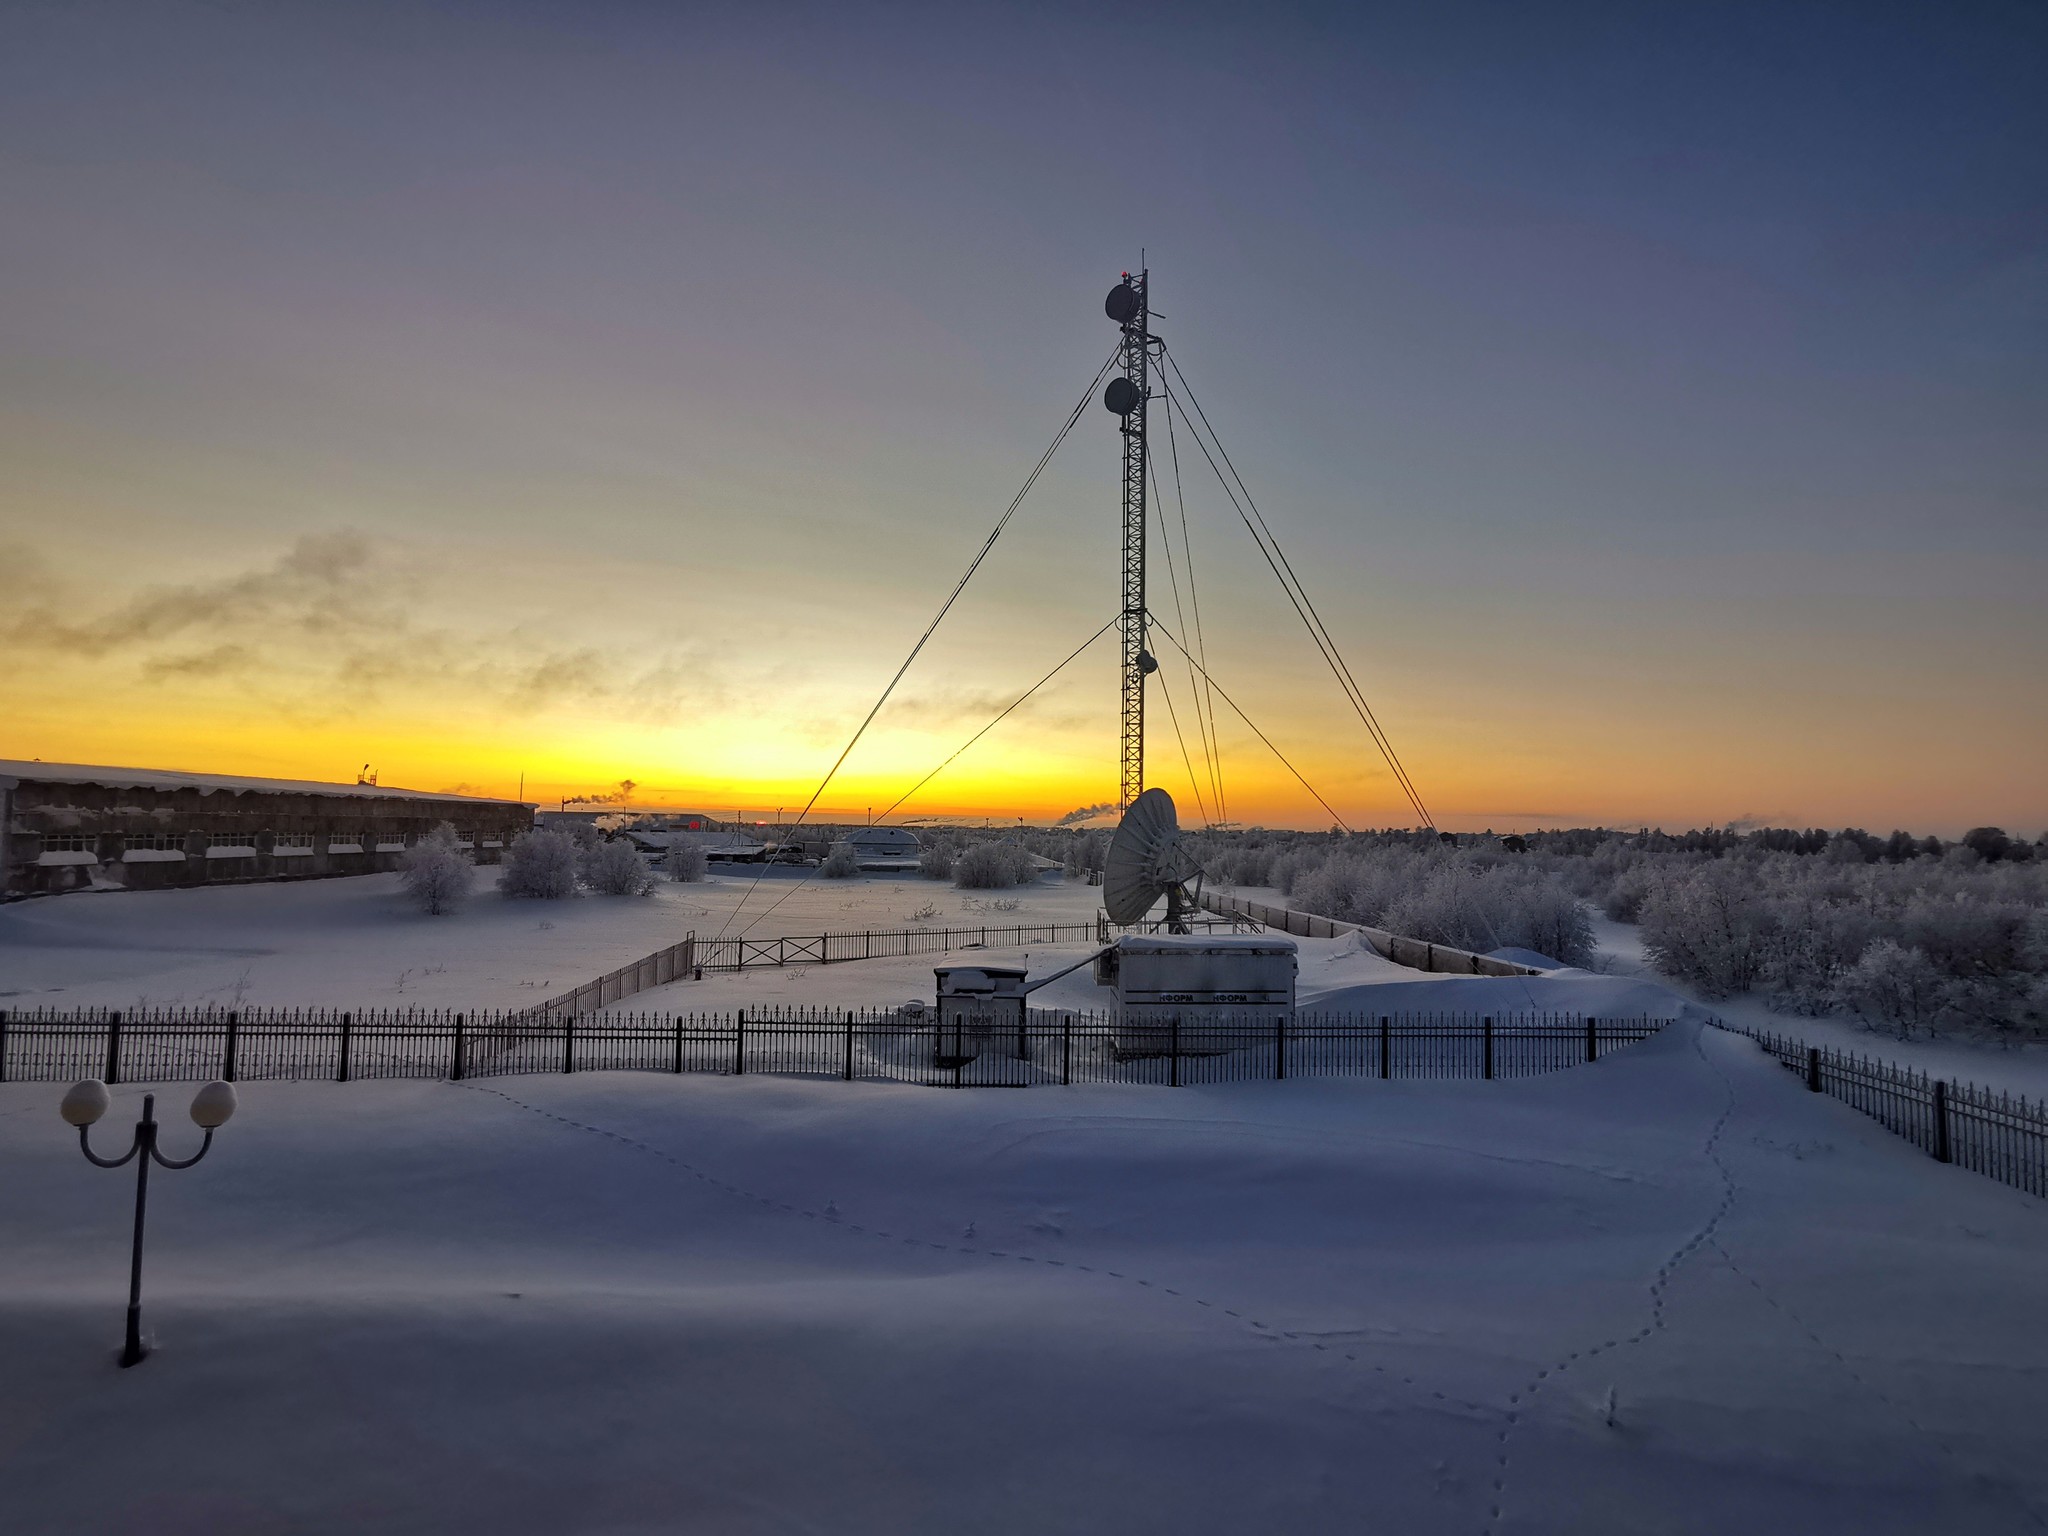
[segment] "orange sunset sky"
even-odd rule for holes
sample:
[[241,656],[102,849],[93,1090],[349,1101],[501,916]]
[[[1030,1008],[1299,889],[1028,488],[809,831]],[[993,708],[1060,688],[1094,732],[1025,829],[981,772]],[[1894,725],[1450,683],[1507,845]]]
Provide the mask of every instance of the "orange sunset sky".
[[[57,7],[13,20],[0,76],[0,756],[346,780],[367,761],[388,784],[554,799],[634,780],[636,804],[772,812],[807,799],[1111,348],[1101,296],[1145,248],[1167,337],[1442,827],[1766,822],[1934,831],[2048,828],[2048,525],[2040,443],[2048,373],[2037,98],[1987,57],[1928,67],[1822,48],[1799,82],[1674,45],[1654,84],[1603,68],[1597,39],[1550,58],[1542,29],[1452,46],[1385,21],[1248,30],[1216,17],[1159,40],[1144,154],[1114,153],[1113,81],[1078,16],[990,14],[972,42],[882,11],[773,36],[746,15],[638,20],[630,37],[550,11],[482,39],[446,18],[392,12],[375,28],[322,9],[129,15]],[[821,804],[842,817],[885,807],[1109,617],[1117,605],[1118,436],[1095,403]],[[1213,674],[1354,827],[1414,820],[1214,480],[1180,441],[1180,469]],[[895,814],[1044,819],[1116,796],[1115,650],[1105,640]],[[1330,819],[1232,714],[1218,707],[1230,820],[1321,827]],[[1153,693],[1149,774],[1202,820],[1161,698]],[[1164,678],[1194,748],[1189,675],[1166,645]],[[1152,606],[1172,621],[1167,572],[1155,562]]]

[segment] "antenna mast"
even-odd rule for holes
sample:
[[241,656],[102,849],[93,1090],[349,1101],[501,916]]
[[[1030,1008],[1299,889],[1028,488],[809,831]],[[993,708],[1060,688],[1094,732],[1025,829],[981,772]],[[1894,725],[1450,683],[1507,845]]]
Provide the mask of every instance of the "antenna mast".
[[1106,314],[1123,328],[1122,375],[1111,380],[1104,395],[1104,406],[1122,418],[1123,450],[1122,513],[1122,632],[1120,808],[1128,808],[1144,790],[1144,679],[1158,665],[1146,646],[1146,423],[1150,337],[1147,270],[1134,276],[1126,272],[1105,303]]

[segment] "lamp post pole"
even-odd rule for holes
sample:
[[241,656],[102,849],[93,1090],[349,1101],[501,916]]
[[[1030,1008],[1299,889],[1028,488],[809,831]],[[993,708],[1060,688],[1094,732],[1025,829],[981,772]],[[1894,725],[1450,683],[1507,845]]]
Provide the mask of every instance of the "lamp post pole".
[[142,1271],[149,1167],[153,1161],[173,1170],[195,1166],[210,1148],[214,1130],[227,1121],[237,1105],[233,1086],[221,1080],[208,1084],[195,1096],[190,1114],[205,1133],[199,1150],[187,1159],[165,1158],[157,1146],[159,1126],[154,1117],[154,1094],[144,1095],[142,1113],[128,1151],[117,1159],[100,1156],[90,1146],[90,1128],[105,1113],[110,1101],[105,1084],[91,1079],[81,1082],[68,1092],[60,1108],[64,1119],[78,1128],[82,1152],[89,1161],[102,1168],[118,1168],[133,1160],[138,1164],[125,1341],[118,1363],[125,1368],[139,1363],[149,1353],[142,1341],[140,1324]]

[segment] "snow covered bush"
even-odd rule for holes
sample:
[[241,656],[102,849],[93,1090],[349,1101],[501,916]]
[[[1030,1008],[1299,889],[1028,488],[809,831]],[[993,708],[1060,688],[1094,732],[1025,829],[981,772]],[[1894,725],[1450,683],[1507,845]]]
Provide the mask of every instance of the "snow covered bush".
[[1652,887],[1652,878],[1647,868],[1639,865],[1622,870],[1613,877],[1601,902],[1603,912],[1612,921],[1630,923],[1638,922],[1642,906]]
[[859,856],[850,844],[840,843],[830,850],[820,866],[820,876],[829,879],[845,879],[860,875]]
[[675,834],[664,862],[665,870],[671,880],[681,883],[690,883],[705,880],[708,869],[708,858],[702,840],[693,834],[684,832]]
[[1923,952],[1886,938],[1871,942],[1860,958],[1839,977],[1834,989],[1841,1006],[1871,1022],[1889,1027],[1903,1039],[1911,1038],[1916,1030],[1931,1030],[1951,1001],[1953,985]]
[[939,880],[951,879],[953,872],[955,853],[951,843],[943,839],[934,839],[924,847],[919,860],[919,872],[923,877]]
[[[1975,828],[1958,844],[1896,830],[1884,837],[1861,829],[1711,827],[1678,834],[1587,828],[1528,833],[1519,840],[1467,834],[1449,844],[1433,831],[1387,830],[1334,839],[1324,833],[1263,829],[1187,832],[1211,883],[1277,886],[1290,907],[1470,950],[1523,946],[1575,965],[1590,962],[1594,910],[1617,922],[1638,922],[1649,959],[1666,975],[1714,996],[1760,992],[1774,1008],[1814,1014],[1855,1010],[1891,1028],[1962,1031],[2005,1040],[2048,1039],[2048,838],[2030,841],[1993,827]],[[1941,1006],[1927,1007],[1925,965],[1940,981]],[[1873,948],[1881,939],[1919,959]]]
[[1640,921],[1645,953],[1660,971],[1690,983],[1712,998],[1750,991],[1762,977],[1775,924],[1771,913],[1755,899],[1753,885],[1736,869],[1716,864],[1662,879],[1644,901]]
[[578,852],[576,840],[568,832],[554,828],[537,828],[518,834],[506,852],[499,887],[501,894],[514,898],[562,899],[576,893]]
[[1590,965],[1594,951],[1591,919],[1577,895],[1553,874],[1504,849],[1455,850],[1430,842],[1302,835],[1292,847],[1215,848],[1198,842],[1206,873],[1220,883],[1270,882],[1284,890],[1289,905],[1301,911],[1387,929],[1406,936],[1483,953],[1506,946],[1534,950],[1568,965]]
[[474,880],[474,869],[458,843],[455,828],[443,822],[407,849],[400,863],[401,881],[409,899],[427,915],[443,915],[455,911],[467,896]]
[[584,883],[597,894],[620,896],[651,894],[655,887],[655,878],[635,846],[629,840],[600,841],[595,847],[584,850],[579,857],[579,873]]
[[1030,852],[1013,843],[985,841],[973,844],[961,851],[953,861],[952,872],[956,887],[964,889],[989,889],[1013,887],[1034,880],[1039,872]]

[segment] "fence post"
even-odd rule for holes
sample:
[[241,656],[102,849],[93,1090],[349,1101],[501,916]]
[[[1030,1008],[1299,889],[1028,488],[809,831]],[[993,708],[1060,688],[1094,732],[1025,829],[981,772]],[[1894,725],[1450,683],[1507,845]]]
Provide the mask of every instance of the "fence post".
[[111,1011],[108,1016],[108,1037],[104,1079],[110,1085],[117,1084],[119,1080],[121,1033],[121,1015],[119,1011]]
[[1588,1064],[1596,1061],[1598,1044],[1596,1018],[1589,1016],[1585,1022],[1585,1059]]
[[239,1011],[232,1010],[227,1014],[224,1056],[221,1074],[222,1080],[232,1083],[236,1080],[236,1067],[239,1025]]
[[1948,1083],[1944,1080],[1936,1080],[1933,1085],[1933,1109],[1936,1141],[1935,1156],[1942,1163],[1952,1163],[1948,1109]]
[[733,1075],[742,1075],[744,1071],[745,1013],[743,1008],[736,1012],[735,1053],[733,1068]]
[[853,1009],[844,1010],[844,1023],[845,1027],[843,1081],[853,1081]]
[[1489,1080],[1494,1077],[1494,1020],[1490,1015],[1482,1020],[1482,1077]]
[[1071,1085],[1071,1047],[1072,1013],[1062,1014],[1062,1086]]
[[9,1010],[0,1009],[0,1082],[6,1082],[7,1060],[7,1039]]
[[572,1012],[564,1018],[564,1053],[562,1070],[565,1075],[573,1072],[574,1048],[574,1026],[576,1015]]
[[1379,1022],[1379,1045],[1380,1075],[1383,1080],[1391,1078],[1390,1019],[1386,1016],[1381,1016]]
[[1276,1017],[1274,1035],[1276,1080],[1284,1080],[1286,1076],[1285,1043],[1285,1015]]
[[464,1074],[464,1015],[458,1013],[454,1018],[451,1075],[451,1080],[460,1081]]
[[673,1072],[680,1075],[684,1069],[684,1035],[683,1014],[676,1014],[674,1018],[674,1049]]
[[344,1082],[349,1081],[352,1038],[352,1012],[344,1012],[341,1017],[341,1030],[337,1081]]
[[1180,1016],[1176,1013],[1172,1019],[1170,1031],[1170,1086],[1180,1086]]
[[1807,1066],[1807,1086],[1810,1092],[1821,1092],[1821,1063],[1820,1048],[1809,1046]]

